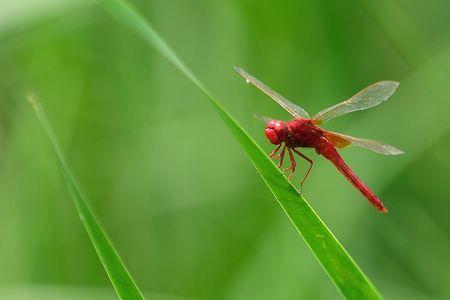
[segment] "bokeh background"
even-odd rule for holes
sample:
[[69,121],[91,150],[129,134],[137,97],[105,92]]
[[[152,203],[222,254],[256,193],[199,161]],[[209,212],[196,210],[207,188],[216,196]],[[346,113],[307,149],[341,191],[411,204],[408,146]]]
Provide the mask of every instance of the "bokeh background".
[[[114,292],[82,226],[60,174],[48,142],[23,95],[31,89],[40,96],[73,169],[111,237],[142,290],[153,299],[341,299],[338,292],[304,244],[241,149],[199,91],[146,44],[89,0],[1,0],[0,23],[0,299],[116,299]],[[313,114],[350,96],[374,81],[389,79],[402,82],[398,91],[387,103],[365,112],[354,113],[325,124],[327,129],[387,142],[405,150],[404,156],[387,157],[356,148],[345,149],[341,154],[390,209],[388,216],[377,213],[327,161],[306,149],[316,163],[303,194],[387,299],[450,299],[450,156],[450,22],[448,1],[370,0],[333,1],[177,0],[154,1],[134,0],[135,4],[253,137],[268,153],[272,148],[263,136],[263,124],[251,117],[255,112],[286,120],[290,116],[233,72],[232,66],[239,65]],[[299,173],[308,166],[299,161]]]

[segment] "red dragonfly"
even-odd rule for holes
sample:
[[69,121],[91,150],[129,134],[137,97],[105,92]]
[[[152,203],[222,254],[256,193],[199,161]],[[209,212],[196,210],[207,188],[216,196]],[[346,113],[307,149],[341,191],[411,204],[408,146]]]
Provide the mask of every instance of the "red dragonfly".
[[292,115],[294,119],[288,122],[268,118],[261,116],[256,116],[266,123],[265,134],[269,141],[277,147],[270,153],[269,157],[279,160],[278,167],[282,167],[286,149],[289,155],[291,165],[282,172],[291,171],[288,178],[291,179],[296,169],[296,164],[293,152],[297,154],[304,159],[309,162],[310,166],[301,182],[302,187],[313,166],[313,160],[308,157],[298,150],[298,147],[306,147],[315,148],[316,152],[332,162],[351,184],[361,192],[375,208],[384,213],[388,211],[380,200],[357,176],[345,162],[336,149],[353,145],[365,148],[384,155],[398,155],[404,152],[394,147],[377,141],[358,138],[325,130],[317,126],[331,119],[354,111],[363,110],[373,107],[387,100],[395,91],[400,83],[393,81],[380,81],[367,87],[349,99],[321,111],[312,117],[301,107],[292,103],[240,68],[234,68],[238,73],[245,78],[247,82],[252,84],[270,97]]

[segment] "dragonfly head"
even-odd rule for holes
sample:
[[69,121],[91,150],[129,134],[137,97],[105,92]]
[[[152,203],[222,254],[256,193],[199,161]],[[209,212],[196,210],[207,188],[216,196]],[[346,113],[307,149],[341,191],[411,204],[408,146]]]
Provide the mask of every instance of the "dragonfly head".
[[284,121],[276,120],[272,120],[267,123],[265,130],[265,134],[271,143],[276,145],[280,144],[284,141],[286,140],[288,132],[288,128],[285,122]]

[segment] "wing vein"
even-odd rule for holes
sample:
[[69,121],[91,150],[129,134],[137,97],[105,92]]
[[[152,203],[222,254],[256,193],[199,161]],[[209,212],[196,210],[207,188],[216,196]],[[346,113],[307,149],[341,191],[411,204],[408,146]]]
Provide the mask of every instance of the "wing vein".
[[245,79],[247,83],[251,83],[260,90],[270,97],[275,101],[293,116],[296,118],[310,118],[309,114],[301,107],[291,102],[276,92],[271,89],[260,81],[242,69],[237,67],[233,68]]
[[339,148],[345,147],[349,145],[353,145],[359,147],[365,148],[374,152],[386,155],[397,155],[405,153],[401,150],[400,150],[393,146],[377,141],[355,137],[329,131],[325,131],[325,135],[328,140],[334,145]]
[[354,111],[363,110],[376,106],[385,101],[393,94],[400,83],[393,81],[380,81],[367,87],[350,98],[342,102],[323,110],[316,114],[313,118],[316,124],[320,124],[334,118]]

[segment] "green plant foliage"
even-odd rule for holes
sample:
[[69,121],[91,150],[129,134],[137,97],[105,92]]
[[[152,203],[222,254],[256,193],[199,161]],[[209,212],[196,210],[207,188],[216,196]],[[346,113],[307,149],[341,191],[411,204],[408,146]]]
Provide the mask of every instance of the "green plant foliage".
[[252,139],[219,103],[193,73],[178,57],[175,53],[135,9],[124,1],[114,0],[102,0],[97,2],[134,31],[139,34],[162,55],[167,59],[200,89],[205,94],[229,129],[248,155],[257,170],[313,253],[332,280],[344,296],[349,299],[377,299],[382,298],[377,290],[314,211],[274,164]]
[[83,193],[70,170],[48,119],[37,97],[29,94],[28,99],[32,105],[41,124],[56,154],[58,163],[81,220],[98,255],[106,271],[117,294],[120,298],[125,300],[144,299],[142,295],[112,244],[99,222],[85,195]]

